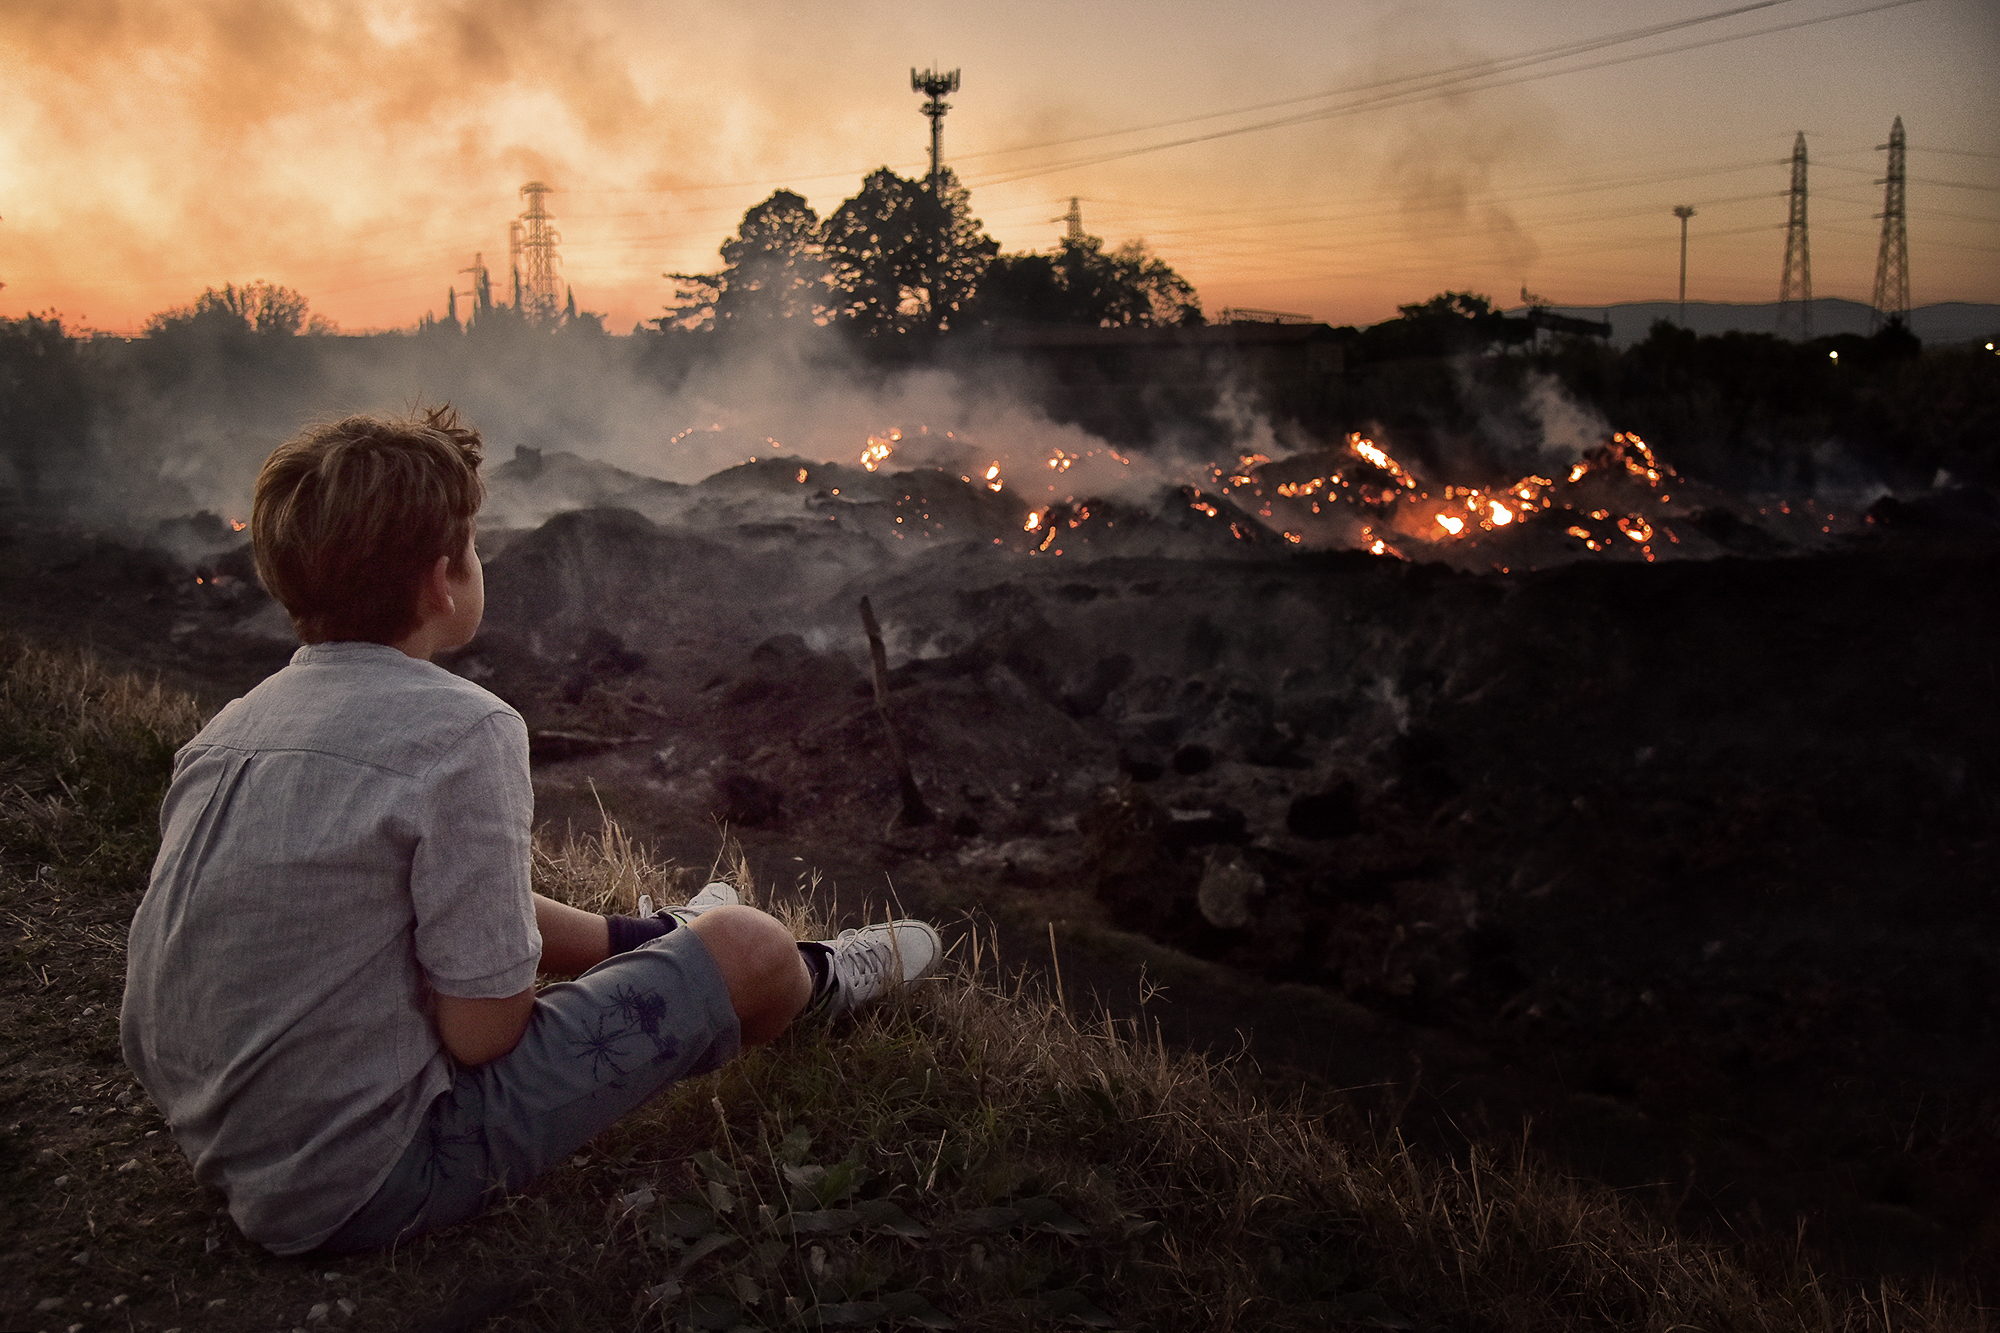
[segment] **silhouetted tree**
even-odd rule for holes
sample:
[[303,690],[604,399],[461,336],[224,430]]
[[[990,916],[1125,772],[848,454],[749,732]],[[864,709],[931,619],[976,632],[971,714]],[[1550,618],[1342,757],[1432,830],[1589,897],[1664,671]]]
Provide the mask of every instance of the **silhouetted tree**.
[[1361,355],[1370,360],[1390,360],[1408,357],[1449,356],[1482,352],[1498,344],[1508,345],[1528,342],[1533,336],[1533,329],[1526,319],[1510,319],[1494,308],[1489,298],[1471,293],[1447,291],[1420,303],[1399,306],[1399,318],[1372,326],[1363,332],[1359,344]]
[[982,321],[1077,324],[1105,327],[1190,326],[1205,322],[1193,287],[1165,262],[1150,254],[1142,241],[1132,241],[1107,254],[1099,237],[1065,240],[1053,255],[1000,255],[982,277],[972,312]]
[[824,257],[830,273],[829,317],[871,336],[912,332],[935,333],[957,325],[998,248],[970,213],[969,194],[948,168],[940,172],[942,201],[918,181],[902,178],[884,166],[864,179],[862,190],[827,218],[821,232]]
[[292,289],[258,280],[239,287],[227,283],[223,289],[207,288],[191,306],[171,309],[152,316],[144,325],[147,335],[172,334],[178,330],[204,331],[225,336],[233,333],[291,337],[301,332],[319,333],[332,332],[331,324],[317,318],[307,325],[308,298]]
[[67,474],[82,466],[92,419],[93,394],[80,355],[80,343],[66,334],[55,312],[0,320],[0,496],[10,487],[23,505],[41,505],[56,497],[72,479]]
[[718,274],[666,274],[687,286],[675,292],[682,304],[672,309],[666,319],[683,327],[750,326],[781,319],[809,320],[822,316],[827,292],[827,267],[822,255],[820,220],[801,195],[781,189],[746,212],[736,237],[724,242],[720,250],[725,266]]

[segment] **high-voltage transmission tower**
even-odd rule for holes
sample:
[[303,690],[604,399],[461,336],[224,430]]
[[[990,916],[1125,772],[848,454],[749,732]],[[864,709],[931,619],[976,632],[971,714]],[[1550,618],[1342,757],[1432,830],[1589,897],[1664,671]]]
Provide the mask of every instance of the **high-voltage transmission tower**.
[[554,190],[540,181],[531,181],[520,187],[519,194],[529,202],[525,211],[510,224],[510,247],[517,309],[531,318],[545,321],[554,319],[562,305],[561,282],[558,272],[560,257],[556,249],[561,240],[543,198]]
[[1878,263],[1872,304],[1871,331],[1877,330],[1886,322],[1907,325],[1910,308],[1907,247],[1905,224],[1905,134],[1899,115],[1894,121],[1889,143],[1876,147],[1889,151],[1887,178],[1876,183],[1886,185]]
[[1069,209],[1065,214],[1050,220],[1067,223],[1065,241],[1072,244],[1082,242],[1086,235],[1083,229],[1079,198],[1071,197]]
[[948,94],[956,92],[960,85],[960,70],[943,73],[928,69],[921,74],[912,67],[911,72],[911,90],[925,94],[928,100],[921,112],[931,120],[931,143],[929,185],[934,195],[942,202],[941,167],[942,119],[951,107],[942,99]]
[[1812,334],[1811,302],[1812,298],[1807,223],[1807,150],[1803,131],[1797,134],[1791,161],[1791,180],[1784,264],[1779,296],[1778,333],[1798,341],[1808,341]]

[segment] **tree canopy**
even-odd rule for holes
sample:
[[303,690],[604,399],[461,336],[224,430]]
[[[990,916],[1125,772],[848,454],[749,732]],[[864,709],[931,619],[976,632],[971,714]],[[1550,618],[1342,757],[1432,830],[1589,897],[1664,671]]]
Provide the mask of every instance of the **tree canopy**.
[[303,331],[316,334],[332,332],[332,324],[316,316],[307,323],[308,299],[299,292],[261,279],[241,286],[226,284],[222,289],[206,288],[191,306],[173,308],[150,317],[145,324],[145,333],[154,336],[183,332],[227,335],[293,336]]
[[1101,237],[1067,238],[1053,255],[1025,254],[999,256],[987,270],[974,308],[985,322],[1060,323],[1112,327],[1189,326],[1205,322],[1193,286],[1136,239],[1107,254]]
[[737,235],[721,245],[724,268],[715,274],[668,274],[686,286],[676,292],[682,303],[675,313],[683,327],[748,326],[779,319],[816,319],[822,317],[828,292],[828,273],[823,251],[820,220],[803,197],[789,190],[780,190],[746,212]]
[[1372,326],[1361,335],[1361,349],[1365,357],[1375,360],[1477,353],[1497,344],[1517,344],[1531,340],[1535,329],[1526,319],[1509,318],[1493,307],[1490,298],[1475,293],[1446,291],[1420,303],[1399,306],[1399,318]]
[[848,328],[866,337],[938,333],[986,323],[1058,323],[1110,327],[1187,326],[1205,322],[1193,286],[1136,240],[1109,251],[1097,236],[1065,241],[1053,255],[1002,255],[971,210],[969,193],[948,168],[940,173],[940,191],[883,167],[867,175],[857,193],[822,220],[797,193],[782,189],[746,212],[736,235],[721,245],[722,269],[710,274],[670,273],[679,300],[658,323],[691,330],[769,327],[780,320]]
[[901,177],[884,166],[865,178],[861,191],[827,218],[822,234],[832,291],[829,313],[833,321],[851,324],[865,335],[940,331],[958,325],[998,247],[970,213],[969,193],[948,168],[940,172],[940,192],[934,196],[921,182]]

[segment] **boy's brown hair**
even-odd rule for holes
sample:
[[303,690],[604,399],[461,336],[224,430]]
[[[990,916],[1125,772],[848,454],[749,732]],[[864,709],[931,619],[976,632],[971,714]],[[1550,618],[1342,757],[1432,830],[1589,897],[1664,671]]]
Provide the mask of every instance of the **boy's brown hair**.
[[446,404],[405,420],[358,416],[310,428],[269,455],[257,479],[250,528],[257,571],[265,587],[286,607],[302,642],[357,640],[394,644],[420,624],[417,598],[422,575],[443,555],[457,574],[486,488],[477,471],[482,458],[482,439]]

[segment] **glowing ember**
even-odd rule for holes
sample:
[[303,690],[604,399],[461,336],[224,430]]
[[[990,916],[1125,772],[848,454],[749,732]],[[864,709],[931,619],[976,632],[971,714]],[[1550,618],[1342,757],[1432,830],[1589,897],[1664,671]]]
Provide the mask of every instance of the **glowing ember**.
[[1347,439],[1348,446],[1357,454],[1372,465],[1395,478],[1399,485],[1412,490],[1416,489],[1415,482],[1399,463],[1371,441],[1364,438],[1358,433],[1351,433]]
[[233,519],[228,520],[230,528],[234,532],[240,532],[245,530],[248,526],[247,522]]
[[873,436],[868,437],[867,445],[860,457],[860,463],[869,473],[877,470],[878,466],[892,454],[891,442],[900,438],[898,433],[892,432],[890,438],[886,440]]
[[1455,536],[1461,533],[1466,526],[1464,520],[1455,516],[1438,514],[1435,521],[1449,533]]
[[1490,519],[1494,526],[1504,526],[1513,522],[1515,515],[1503,505],[1497,502],[1490,502]]
[[1041,513],[1034,511],[1029,511],[1023,529],[1028,532],[1035,532],[1041,528],[1043,517]]
[[990,491],[999,492],[1002,488],[1004,483],[1000,480],[1000,465],[996,462],[988,468],[985,474],[985,480],[987,487]]
[[797,483],[804,484],[808,478],[808,470],[805,468],[800,468],[797,475]]

